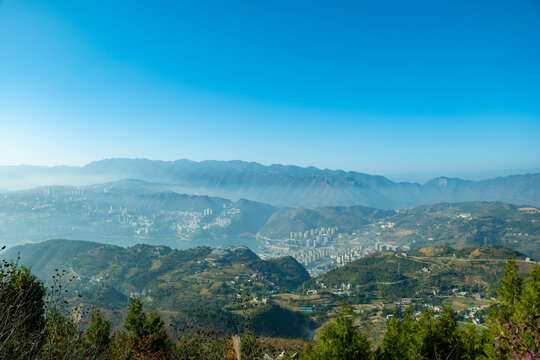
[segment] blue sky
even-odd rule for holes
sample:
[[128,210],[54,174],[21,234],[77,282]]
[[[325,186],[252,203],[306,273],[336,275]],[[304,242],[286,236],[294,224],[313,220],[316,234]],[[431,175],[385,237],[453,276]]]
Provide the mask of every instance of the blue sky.
[[537,0],[509,1],[294,1],[176,1],[172,2],[54,1],[43,2],[0,0],[0,164],[82,164],[106,157],[142,157],[167,160],[183,158],[193,159],[242,160],[335,168],[390,175],[409,174],[444,174],[502,169],[540,168],[540,4]]

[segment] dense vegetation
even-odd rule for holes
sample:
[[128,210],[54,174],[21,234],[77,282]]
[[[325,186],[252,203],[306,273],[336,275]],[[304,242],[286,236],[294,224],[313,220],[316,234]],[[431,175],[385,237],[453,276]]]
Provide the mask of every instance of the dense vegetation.
[[[79,303],[112,311],[115,325],[121,320],[121,312],[129,302],[130,296],[137,296],[149,306],[167,312],[167,322],[182,326],[194,326],[211,324],[215,331],[233,332],[239,320],[237,298],[244,298],[261,307],[255,317],[269,318],[260,311],[270,311],[273,307],[261,305],[274,302],[290,310],[298,310],[299,306],[321,305],[314,315],[319,323],[326,318],[325,314],[346,295],[350,304],[366,304],[377,300],[388,304],[406,298],[416,298],[419,302],[439,304],[455,289],[488,298],[494,295],[503,273],[505,260],[513,253],[508,248],[492,245],[459,249],[430,247],[420,249],[410,256],[387,251],[373,254],[327,272],[311,280],[303,267],[291,257],[276,258],[263,261],[245,247],[211,249],[202,247],[181,251],[162,246],[139,245],[128,248],[85,242],[55,240],[26,246],[20,252],[20,264],[32,267],[32,273],[39,274],[38,279],[49,282],[55,268],[65,269],[70,276],[74,275],[70,294],[66,294],[67,301],[82,295]],[[311,325],[304,313],[298,321],[297,313],[278,312],[284,321],[303,325],[300,330],[277,326],[264,328],[264,334],[300,337]],[[318,300],[303,298],[281,300],[277,295],[292,291],[304,295],[309,289],[318,290]],[[527,274],[534,263],[525,261],[525,255],[517,253],[517,259],[521,274]]]
[[[154,309],[148,310],[140,299],[134,297],[123,320],[123,329],[113,332],[110,321],[97,310],[84,309],[62,300],[60,295],[66,291],[70,283],[62,271],[56,272],[49,290],[31,274],[28,268],[3,261],[0,272],[0,353],[3,359],[157,359],[162,360],[201,359],[263,359],[264,343],[250,331],[248,323],[239,328],[237,336],[222,336],[217,333],[201,330],[190,332],[185,329],[176,329],[174,340],[161,315]],[[526,278],[522,277],[515,258],[511,257],[506,264],[501,284],[497,290],[497,300],[491,305],[488,326],[480,328],[470,324],[465,327],[458,326],[456,315],[450,307],[445,307],[437,317],[427,310],[418,317],[414,317],[410,308],[406,312],[397,311],[390,321],[382,343],[375,348],[368,337],[355,327],[356,315],[352,307],[344,305],[334,313],[334,318],[319,330],[319,341],[300,355],[300,359],[326,359],[330,360],[365,359],[379,360],[402,359],[533,359],[540,358],[540,264],[536,263]],[[294,323],[281,324],[274,313],[284,311],[274,305],[272,314],[255,326],[288,326],[295,326]],[[242,310],[248,311],[247,303],[242,303]]]
[[[140,298],[149,306],[168,313],[167,321],[180,326],[195,326],[212,324],[213,329],[226,332],[235,332],[236,324],[244,318],[238,315],[239,307],[237,299],[242,298],[261,306],[250,316],[261,325],[265,320],[267,325],[258,327],[261,334],[302,337],[313,323],[303,314],[269,306],[262,306],[274,291],[287,291],[295,289],[311,277],[293,257],[276,258],[263,261],[246,247],[225,247],[213,249],[205,247],[199,247],[182,251],[162,246],[139,245],[128,248],[84,242],[80,247],[77,242],[56,240],[23,247],[19,262],[23,265],[33,265],[32,260],[38,260],[33,267],[43,281],[49,282],[54,272],[53,266],[66,270],[67,275],[75,277],[70,285],[71,291],[63,296],[68,300],[76,298],[78,303],[113,311],[118,315],[133,296]],[[294,326],[268,326],[270,318],[296,325]],[[46,260],[40,254],[51,255]]]
[[488,326],[481,328],[471,323],[464,327],[458,325],[456,313],[449,307],[444,307],[441,313],[436,317],[429,311],[423,312],[420,317],[414,318],[410,307],[403,313],[399,311],[394,313],[394,317],[390,320],[382,343],[373,352],[368,338],[354,327],[354,314],[351,307],[345,306],[343,311],[338,311],[333,321],[322,327],[319,343],[305,355],[309,359],[373,359],[377,360],[430,359],[540,359],[540,264],[536,263],[526,278],[522,278],[514,257],[511,257],[506,265],[502,282],[497,291],[497,301],[491,306]]

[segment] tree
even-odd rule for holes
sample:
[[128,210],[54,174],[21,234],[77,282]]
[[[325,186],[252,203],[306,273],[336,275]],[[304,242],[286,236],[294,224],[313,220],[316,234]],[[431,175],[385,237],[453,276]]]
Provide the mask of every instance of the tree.
[[461,341],[462,349],[462,359],[484,359],[483,343],[484,339],[482,338],[482,334],[476,325],[469,323],[460,332]]
[[134,298],[130,303],[128,308],[128,312],[125,319],[125,323],[124,327],[132,334],[136,337],[144,336],[145,332],[146,314],[143,309],[143,304],[138,298]]
[[230,343],[230,339],[226,337],[221,336],[214,331],[207,331],[203,329],[196,329],[198,330],[191,334],[185,331],[181,333],[176,344],[173,358],[177,360],[196,360],[200,359],[209,360],[213,360],[236,359],[233,347]]
[[417,323],[418,331],[422,344],[420,354],[422,358],[435,359],[448,359],[475,358],[470,354],[465,354],[464,344],[462,343],[463,333],[458,327],[456,314],[449,306],[445,306],[436,320],[431,312],[424,312],[419,322]]
[[173,343],[166,333],[165,326],[160,316],[156,310],[152,309],[148,315],[146,321],[144,325],[144,335],[148,341],[147,350],[153,352],[159,352],[165,354],[169,352]]
[[462,350],[461,339],[459,335],[457,320],[457,315],[450,306],[444,306],[436,322],[434,339],[437,346],[435,349],[436,352],[442,355],[442,358],[449,359],[453,358],[458,360]]
[[148,314],[144,311],[142,302],[138,298],[134,298],[131,302],[128,308],[128,313],[125,319],[125,328],[130,332],[127,335],[122,333],[118,335],[114,349],[113,358],[118,359],[165,359],[172,349],[172,341],[168,336],[163,322],[157,311],[153,310]]
[[253,360],[262,359],[263,353],[262,349],[255,335],[252,331],[247,330],[242,334],[241,339],[240,345],[241,351],[241,360]]
[[408,308],[403,319],[398,319],[396,312],[389,323],[382,342],[378,348],[376,354],[376,359],[387,360],[411,360],[420,359],[420,340],[416,332],[414,320],[411,313],[411,308]]
[[519,272],[519,268],[517,265],[515,256],[513,253],[506,264],[503,278],[497,291],[498,297],[495,313],[500,322],[506,322],[510,320],[516,309],[523,289],[523,280]]
[[38,352],[44,341],[43,333],[45,328],[45,304],[44,300],[45,290],[43,284],[32,275],[29,268],[12,263],[1,261],[0,266],[0,352],[6,358],[15,359],[30,358]]
[[320,340],[316,347],[307,354],[307,358],[314,360],[318,359],[333,360],[360,360],[372,358],[371,345],[366,336],[354,327],[353,308],[347,305],[342,305],[340,310],[336,311],[334,320],[330,323],[324,325],[320,333]]
[[111,325],[110,321],[100,314],[99,310],[96,309],[91,316],[90,322],[85,332],[85,337],[87,346],[92,354],[92,358],[97,359],[104,356],[107,353],[110,342],[110,335]]
[[[513,312],[509,321],[506,314],[502,312],[500,318],[496,319],[492,326],[495,342],[494,346],[499,355],[522,359],[535,359],[540,358],[540,264],[536,263],[531,271],[528,275],[523,291],[519,290],[523,294],[513,305]],[[507,295],[500,300],[509,302]],[[509,288],[518,285],[517,280],[515,284],[510,284]],[[514,291],[518,291],[517,287]]]
[[470,324],[463,329],[458,328],[457,315],[450,307],[445,306],[436,320],[432,312],[423,312],[419,320],[414,321],[409,308],[402,320],[395,317],[390,321],[382,343],[376,351],[376,360],[413,359],[443,359],[447,360],[454,359],[483,359],[484,354],[482,340],[476,327]]
[[89,355],[89,350],[84,340],[84,331],[79,327],[77,322],[71,316],[66,316],[58,309],[52,308],[47,310],[46,321],[45,343],[41,350],[40,358],[50,360],[54,359],[79,360],[91,358]]
[[524,290],[518,307],[520,312],[521,312],[527,317],[531,319],[536,319],[540,317],[540,263],[537,262],[531,271],[528,275]]

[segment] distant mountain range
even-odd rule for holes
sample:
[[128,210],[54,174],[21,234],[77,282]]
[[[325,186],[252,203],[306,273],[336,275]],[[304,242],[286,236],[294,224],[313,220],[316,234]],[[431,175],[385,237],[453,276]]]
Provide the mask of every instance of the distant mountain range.
[[508,176],[479,181],[473,181],[454,178],[439,177],[422,184],[406,182],[394,182],[384,177],[355,172],[307,167],[276,165],[265,166],[257,163],[238,161],[208,161],[196,162],[187,160],[169,161],[158,161],[143,159],[108,159],[90,163],[82,167],[59,166],[55,167],[25,166],[0,166],[0,189],[14,190],[43,185],[88,185],[124,179],[134,179],[152,183],[145,186],[178,192],[222,197],[236,201],[241,198],[267,203],[274,206],[303,207],[360,205],[383,209],[407,208],[418,205],[442,202],[486,201],[502,201],[515,204],[540,205],[540,173]]

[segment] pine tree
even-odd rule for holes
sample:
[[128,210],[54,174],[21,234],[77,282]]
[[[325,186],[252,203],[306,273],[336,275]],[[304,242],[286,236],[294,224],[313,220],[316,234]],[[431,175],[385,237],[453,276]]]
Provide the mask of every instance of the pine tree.
[[148,314],[144,311],[142,302],[138,298],[134,298],[131,302],[128,308],[128,313],[125,319],[125,328],[130,331],[128,335],[120,335],[118,342],[115,347],[115,352],[112,358],[127,359],[135,358],[137,354],[144,354],[154,359],[166,358],[172,348],[172,341],[167,334],[165,328],[163,321],[157,311],[153,310]]
[[498,325],[498,333],[495,337],[496,343],[496,347],[501,354],[505,354],[522,359],[533,359],[540,358],[540,264],[536,263],[531,271],[528,275],[522,295],[515,307],[513,315],[510,321]]
[[539,265],[535,264],[528,276],[524,288],[524,282],[520,275],[514,255],[508,261],[498,294],[498,298],[495,310],[492,315],[489,331],[492,345],[491,349],[486,349],[486,353],[505,358],[531,359],[540,357],[540,272]]
[[42,283],[32,275],[29,268],[1,260],[0,265],[0,353],[7,358],[32,357],[40,348],[44,341],[43,332],[46,324],[45,315],[45,289]]
[[483,339],[479,330],[478,326],[472,323],[468,323],[460,332],[460,338],[462,354],[462,359],[484,359],[483,343]]
[[496,316],[500,322],[504,323],[509,321],[514,313],[519,302],[523,289],[523,280],[519,272],[519,268],[517,265],[514,253],[507,262],[505,269],[503,278],[497,291],[498,295],[497,309],[495,312]]
[[337,311],[335,319],[330,323],[324,325],[320,333],[320,340],[315,349],[311,353],[307,354],[307,359],[344,360],[363,360],[372,358],[371,345],[366,336],[354,327],[353,308],[346,305],[342,305],[341,309]]
[[399,359],[409,360],[420,359],[419,348],[419,340],[415,330],[414,320],[411,313],[411,308],[408,308],[403,319],[396,318],[396,312],[389,323],[383,341],[377,350],[377,359],[386,360],[401,360]]
[[540,317],[540,263],[537,262],[531,271],[528,275],[525,285],[522,297],[521,297],[519,309],[527,318],[532,319],[536,319]]
[[99,310],[96,309],[91,316],[90,322],[85,332],[85,336],[87,345],[93,355],[93,358],[100,358],[107,351],[110,340],[110,335],[111,325],[110,321],[100,314]]
[[134,298],[130,303],[128,309],[128,313],[125,319],[125,328],[133,335],[137,337],[144,336],[144,329],[146,321],[146,314],[143,309],[143,304],[138,298]]
[[449,359],[459,359],[462,351],[462,346],[459,335],[459,331],[457,321],[457,315],[450,306],[444,306],[437,319],[435,328],[436,330],[437,348],[435,349],[437,353],[442,355],[442,358]]

